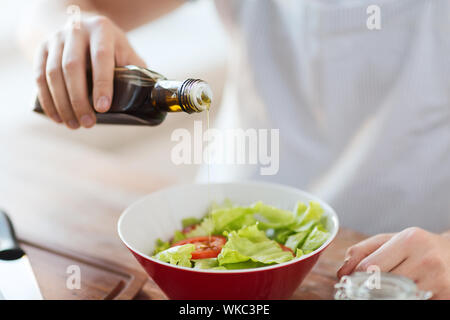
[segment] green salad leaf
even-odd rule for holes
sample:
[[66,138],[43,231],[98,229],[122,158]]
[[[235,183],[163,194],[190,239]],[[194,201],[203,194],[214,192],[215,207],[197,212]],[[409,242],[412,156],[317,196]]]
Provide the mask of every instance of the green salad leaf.
[[289,225],[295,221],[295,217],[291,211],[279,209],[265,204],[260,201],[253,205],[254,212],[253,217],[259,222],[260,228],[264,230],[270,228],[275,229],[285,227]]
[[183,229],[188,227],[191,226],[198,224],[201,222],[201,219],[200,219],[193,217],[187,217],[189,218],[182,219],[182,227]]
[[216,234],[220,234],[224,231],[235,230],[239,229],[248,224],[254,224],[255,220],[249,215],[252,211],[251,208],[243,207],[235,207],[231,208],[218,209],[211,212],[211,218],[214,223],[214,231]]
[[197,269],[211,269],[219,267],[219,265],[217,259],[218,258],[206,258],[208,259],[203,259],[193,260],[194,262],[194,268]]
[[233,263],[244,262],[250,260],[254,262],[259,262],[264,264],[281,263],[291,260],[293,257],[290,252],[283,251],[278,243],[268,238],[263,231],[259,230],[257,224],[244,228],[238,231],[233,231],[227,234],[228,241],[227,241],[218,257],[219,265],[223,265]]
[[[324,210],[317,201],[312,201],[308,204],[299,201],[293,211],[284,210],[259,202],[249,206],[235,206],[227,199],[223,205],[212,204],[210,212],[203,219],[187,218],[182,221],[183,228],[196,225],[192,230],[186,233],[175,231],[172,241],[173,243],[189,238],[213,235],[223,235],[227,236],[227,241],[216,258],[192,260],[192,253],[195,249],[194,243],[170,248],[170,243],[158,239],[154,251],[155,258],[176,265],[199,269],[228,270],[254,268],[285,262],[309,253],[317,249],[329,238],[330,234],[325,227],[327,218],[323,217]],[[291,252],[284,251],[279,244],[283,244],[295,253],[295,258]]]
[[296,214],[296,222],[289,227],[296,233],[289,236],[286,241],[285,245],[293,250],[300,249],[302,254],[306,254],[318,248],[328,239],[329,235],[326,231],[322,223],[323,209],[318,202],[311,201],[307,207],[302,203],[297,203]]
[[208,212],[212,212],[216,210],[221,209],[233,208],[234,206],[233,202],[229,199],[227,198],[223,200],[224,201],[220,204],[219,205],[216,201],[212,201],[212,202],[209,208]]
[[304,213],[308,208],[308,207],[304,202],[300,201],[298,203],[297,201],[296,208],[295,206],[294,212],[297,217]]
[[246,269],[257,268],[266,266],[268,265],[260,262],[255,262],[251,260],[247,260],[249,261],[234,263],[226,264],[222,265],[223,268],[227,270]]
[[319,222],[324,212],[323,208],[321,207],[319,203],[315,201],[311,201],[305,211],[303,207],[298,206],[297,208],[296,217],[296,222],[299,226],[312,221],[315,222]]
[[155,258],[160,260],[164,262],[167,262],[171,264],[186,267],[192,267],[191,261],[191,257],[192,257],[191,253],[195,250],[195,244],[187,244],[179,246],[175,246],[160,252],[155,255]]
[[172,242],[173,243],[179,242],[180,241],[186,239],[186,235],[183,233],[177,230],[176,230],[173,237]]
[[200,269],[223,270],[228,270],[245,269],[256,268],[265,266],[267,265],[259,262],[255,262],[250,260],[243,262],[225,264],[221,266],[219,266],[218,258],[206,258],[208,259],[204,259],[194,260],[194,269]]
[[237,231],[237,235],[240,237],[245,238],[253,242],[260,242],[269,240],[266,235],[264,231],[259,230],[258,225],[259,224],[254,224],[254,225],[244,228],[241,229]]
[[285,246],[289,248],[295,252],[298,247],[302,247],[301,246],[307,237],[309,233],[309,230],[304,230],[306,231],[296,233],[288,237],[285,243]]
[[202,236],[206,236],[214,233],[214,231],[215,227],[214,222],[210,217],[205,217],[202,222],[192,230],[185,234],[186,238],[197,237]]
[[279,229],[276,231],[275,232],[273,240],[275,240],[280,243],[285,243],[290,235],[294,233],[290,228],[282,228],[284,229]]
[[306,254],[315,250],[319,248],[322,244],[326,242],[330,235],[320,224],[319,226],[315,226],[314,228],[309,234],[301,248],[304,253]]
[[154,255],[169,248],[170,247],[170,243],[168,241],[164,241],[158,238],[156,241],[156,247],[155,245]]

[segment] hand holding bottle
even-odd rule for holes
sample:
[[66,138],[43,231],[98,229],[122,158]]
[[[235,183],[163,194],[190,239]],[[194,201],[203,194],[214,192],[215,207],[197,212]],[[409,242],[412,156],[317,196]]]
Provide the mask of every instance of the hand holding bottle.
[[[132,65],[145,66],[145,62],[138,56],[129,43],[124,32],[109,19],[102,16],[87,16],[81,18],[79,23],[71,23],[55,33],[41,45],[35,59],[36,80],[38,88],[38,98],[43,109],[47,116],[59,123],[64,122],[70,129],[76,129],[82,126],[86,128],[92,127],[96,122],[96,116],[93,108],[98,112],[105,112],[109,110],[112,101],[113,89],[114,65]],[[92,95],[93,106],[89,103],[86,70],[91,65],[93,90]]]

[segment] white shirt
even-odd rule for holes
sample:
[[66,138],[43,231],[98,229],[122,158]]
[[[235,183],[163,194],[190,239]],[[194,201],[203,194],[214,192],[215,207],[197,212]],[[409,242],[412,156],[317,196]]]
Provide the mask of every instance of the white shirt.
[[[232,49],[225,95],[215,127],[219,129],[234,128],[278,128],[280,136],[280,162],[278,175],[261,176],[258,165],[213,165],[210,169],[212,181],[247,180],[265,180],[294,186],[316,194],[335,208],[343,225],[369,234],[398,231],[409,226],[417,226],[433,231],[450,230],[450,0],[367,0],[330,1],[308,0],[216,0],[217,7],[231,38]],[[368,30],[366,6],[376,3],[381,9],[381,30]],[[206,169],[199,177],[205,181]]]

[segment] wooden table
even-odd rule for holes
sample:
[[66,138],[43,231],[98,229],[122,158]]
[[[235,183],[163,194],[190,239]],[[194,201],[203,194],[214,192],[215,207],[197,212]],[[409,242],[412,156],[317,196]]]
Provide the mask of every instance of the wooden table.
[[[136,170],[112,155],[57,139],[49,139],[30,129],[17,131],[0,137],[3,154],[0,158],[0,206],[8,212],[28,254],[45,299],[165,299],[164,295],[152,280],[148,278],[129,252],[121,243],[116,232],[117,220],[123,209],[143,195],[174,183],[165,179],[154,172]],[[293,299],[332,299],[336,278],[335,274],[342,261],[346,248],[364,238],[361,234],[342,228],[333,244],[328,248],[312,271],[294,294]],[[80,267],[82,283],[80,289],[69,289],[66,284],[70,274],[68,267],[74,265]]]

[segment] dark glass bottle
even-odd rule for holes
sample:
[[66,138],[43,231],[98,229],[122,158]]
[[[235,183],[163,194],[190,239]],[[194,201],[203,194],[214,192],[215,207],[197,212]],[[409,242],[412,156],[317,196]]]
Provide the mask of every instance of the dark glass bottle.
[[[97,119],[97,123],[112,124],[145,125],[153,126],[158,125],[164,120],[168,112],[184,112],[188,113],[201,112],[209,109],[211,103],[212,95],[211,89],[207,83],[198,79],[189,79],[182,81],[167,80],[164,76],[148,69],[130,65],[122,67],[116,67],[114,73],[114,85],[113,98],[110,110],[105,113],[96,113]],[[92,77],[89,71],[87,75],[88,82],[89,100],[92,106]],[[42,108],[38,99],[36,99],[34,111],[43,114]]]

